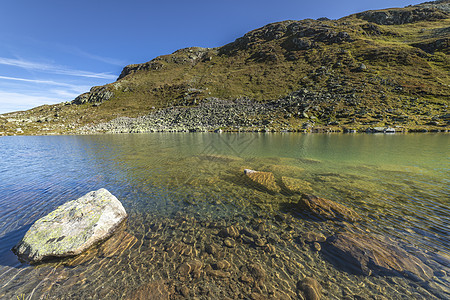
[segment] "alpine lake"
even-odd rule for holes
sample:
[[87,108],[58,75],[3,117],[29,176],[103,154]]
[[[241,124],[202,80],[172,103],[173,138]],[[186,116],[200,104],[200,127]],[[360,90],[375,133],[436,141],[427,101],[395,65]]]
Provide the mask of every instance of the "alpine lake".
[[[450,137],[447,133],[408,134],[187,133],[66,136],[19,136],[0,137],[0,299],[320,299],[450,299]],[[67,201],[76,199],[98,188],[106,188],[121,201],[129,216],[125,224],[110,238],[78,256],[34,265],[20,262],[10,249],[18,242],[33,223]],[[313,195],[342,205],[356,212],[361,218],[353,221],[337,218],[326,218],[298,206],[301,194]],[[394,260],[387,248],[386,255],[377,256],[371,245],[372,241],[383,249],[387,245],[413,261],[419,272],[408,269],[406,265],[383,264],[378,257]],[[244,174],[244,169],[271,172],[280,189],[273,191],[257,185]],[[333,246],[336,236],[343,233],[360,241],[366,246],[359,250],[355,244],[348,245],[347,252]],[[290,180],[297,185],[288,189],[285,180]],[[358,253],[355,257],[348,257],[351,251]]]

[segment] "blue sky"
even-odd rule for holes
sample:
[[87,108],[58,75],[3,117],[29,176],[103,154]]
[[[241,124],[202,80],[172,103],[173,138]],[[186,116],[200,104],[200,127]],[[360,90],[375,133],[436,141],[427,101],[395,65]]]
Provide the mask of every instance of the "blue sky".
[[215,1],[193,0],[189,1],[97,0],[60,1],[56,0],[16,0],[2,2],[0,9],[0,113],[23,110],[44,104],[52,104],[72,100],[78,95],[89,90],[93,86],[114,82],[126,64],[147,62],[157,56],[172,53],[178,49],[192,46],[209,47],[221,46],[233,41],[247,32],[272,22],[324,17],[335,19],[360,11],[418,4],[425,1],[377,0],[340,0],[293,1],[283,0],[241,0]]

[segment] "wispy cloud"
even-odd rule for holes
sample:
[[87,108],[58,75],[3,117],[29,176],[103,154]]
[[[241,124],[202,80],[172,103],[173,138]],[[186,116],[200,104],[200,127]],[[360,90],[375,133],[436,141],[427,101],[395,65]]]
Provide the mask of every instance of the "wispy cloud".
[[124,67],[126,63],[123,61],[116,59],[102,56],[93,54],[80,49],[71,47],[61,46],[66,52],[79,56],[98,61],[99,61],[107,64]]
[[81,92],[87,90],[89,90],[90,86],[84,85],[76,85],[48,80],[43,80],[33,79],[23,78],[4,76],[0,75],[0,79],[7,80],[23,82],[27,82],[32,83],[49,85],[54,86],[59,86],[66,87],[74,91],[78,91]]
[[0,114],[14,111],[31,109],[31,108],[45,104],[55,104],[63,101],[62,99],[54,96],[50,96],[48,97],[36,95],[28,94],[21,93],[7,92],[0,91]]
[[75,99],[78,96],[83,92],[85,92],[88,90],[84,90],[80,92],[72,91],[57,89],[53,89],[48,92],[58,97],[59,97],[60,100],[58,102],[69,100]]
[[29,70],[35,70],[48,73],[63,75],[82,77],[93,78],[108,79],[114,80],[118,77],[109,73],[98,73],[86,71],[79,70],[75,70],[61,66],[36,62],[29,61],[21,59],[16,59],[10,58],[0,57],[0,64],[5,65],[13,66]]
[[12,89],[7,85],[2,84],[4,91],[0,90],[0,114],[3,113],[21,110],[25,110],[45,104],[55,104],[65,101],[69,101],[75,98],[83,92],[89,91],[90,86],[84,85],[78,85],[50,80],[43,80],[4,76],[0,75],[0,85],[4,81],[16,81],[24,85],[20,84],[20,88],[16,88]]

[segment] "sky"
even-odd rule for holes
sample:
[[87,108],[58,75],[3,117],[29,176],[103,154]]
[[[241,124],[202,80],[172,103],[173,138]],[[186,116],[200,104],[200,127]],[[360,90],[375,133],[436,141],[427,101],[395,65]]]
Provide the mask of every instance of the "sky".
[[425,1],[381,0],[317,0],[313,1],[293,0],[229,0],[225,1],[185,0],[162,1],[148,0],[84,0],[72,1],[50,0],[3,0],[0,7],[0,113],[24,110],[45,104],[53,104],[73,100],[77,95],[89,91],[91,87],[106,84],[116,80],[125,65],[146,62],[160,55],[168,54],[185,47],[217,47],[232,42],[247,32],[273,22],[325,17],[336,19],[361,11],[419,4]]

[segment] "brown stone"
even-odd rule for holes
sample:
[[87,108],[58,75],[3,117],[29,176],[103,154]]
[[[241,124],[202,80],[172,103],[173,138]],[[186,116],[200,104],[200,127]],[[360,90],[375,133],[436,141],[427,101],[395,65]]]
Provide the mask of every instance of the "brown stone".
[[256,292],[252,292],[250,296],[251,299],[254,300],[266,300],[267,298],[267,297],[261,294]]
[[220,270],[208,269],[206,272],[209,276],[217,278],[226,278],[230,277],[230,273],[225,271]]
[[315,279],[308,277],[307,277],[297,283],[297,289],[298,287],[300,293],[303,294],[303,298],[307,300],[319,300],[321,297],[321,285]]
[[276,252],[276,249],[274,245],[268,244],[264,247],[264,249],[267,253],[271,253],[272,254]]
[[322,198],[317,197],[313,195],[302,194],[302,195],[297,205],[299,209],[307,210],[320,217],[327,219],[337,219],[351,221],[356,221],[361,219],[359,215],[353,210],[344,206],[333,201]]
[[183,285],[180,289],[180,293],[185,297],[189,297],[190,291],[188,287],[184,286]]
[[218,234],[220,236],[226,238],[226,237],[230,237],[235,238],[239,236],[239,230],[234,226],[230,226],[221,230]]
[[170,295],[169,291],[166,284],[162,281],[156,281],[141,286],[136,290],[130,292],[128,297],[125,299],[130,300],[145,300],[149,299],[160,300],[168,300]]
[[313,191],[309,182],[299,179],[290,177],[282,176],[282,181],[286,188],[292,193],[310,193]]
[[315,242],[314,241],[313,246],[316,251],[320,251],[321,249],[321,245],[319,243]]
[[250,264],[247,267],[250,273],[255,280],[256,281],[261,281],[265,280],[266,276],[266,271],[262,268],[260,264],[254,263]]
[[200,272],[203,265],[202,262],[201,262],[197,260],[193,260],[184,263],[178,268],[178,272],[180,276],[185,277],[191,274],[195,275],[199,273]]
[[272,295],[270,295],[269,299],[274,300],[291,300],[294,298],[290,296],[286,292],[278,290],[275,290]]
[[217,263],[216,265],[217,269],[227,269],[231,267],[230,261],[229,263],[227,260],[222,260],[218,262]]
[[254,281],[252,277],[251,277],[246,274],[242,274],[240,278],[240,282],[241,281],[245,283],[250,283]]
[[210,254],[214,256],[219,252],[219,247],[217,245],[213,244],[208,244],[206,245],[205,246],[205,251]]
[[244,173],[250,180],[261,188],[271,192],[275,192],[277,193],[281,191],[281,189],[276,182],[274,175],[270,172],[266,172],[256,171],[248,169],[244,169]]
[[354,233],[347,232],[336,234],[327,240],[327,256],[332,259],[338,259],[338,263],[358,273],[369,275],[373,272],[392,272],[396,271],[408,275],[411,273],[423,279],[427,279],[432,277],[433,273],[432,269],[424,264],[421,260],[399,247],[396,242],[388,238],[378,238],[365,233]]
[[301,239],[305,240],[307,242],[325,242],[326,240],[326,236],[321,233],[309,232],[305,232],[307,233],[303,233],[300,235]]
[[260,247],[264,247],[266,245],[267,241],[265,238],[259,238],[255,240],[255,245]]
[[250,237],[254,239],[256,239],[260,238],[260,237],[259,233],[252,229],[248,227],[244,227],[241,231],[242,234],[246,236]]
[[224,245],[230,248],[236,247],[235,246],[236,243],[234,239],[230,238],[226,238],[224,241]]
[[97,257],[108,257],[108,258],[122,255],[126,250],[131,248],[137,241],[137,238],[133,235],[125,231],[121,228],[118,232],[114,233],[108,240],[98,246],[98,248],[92,248],[77,256],[64,261],[64,265],[74,267],[78,265],[82,264]]
[[101,245],[99,253],[105,257],[109,257],[118,256],[122,254],[126,250],[130,248],[137,242],[137,238],[128,232],[123,231],[113,236]]

